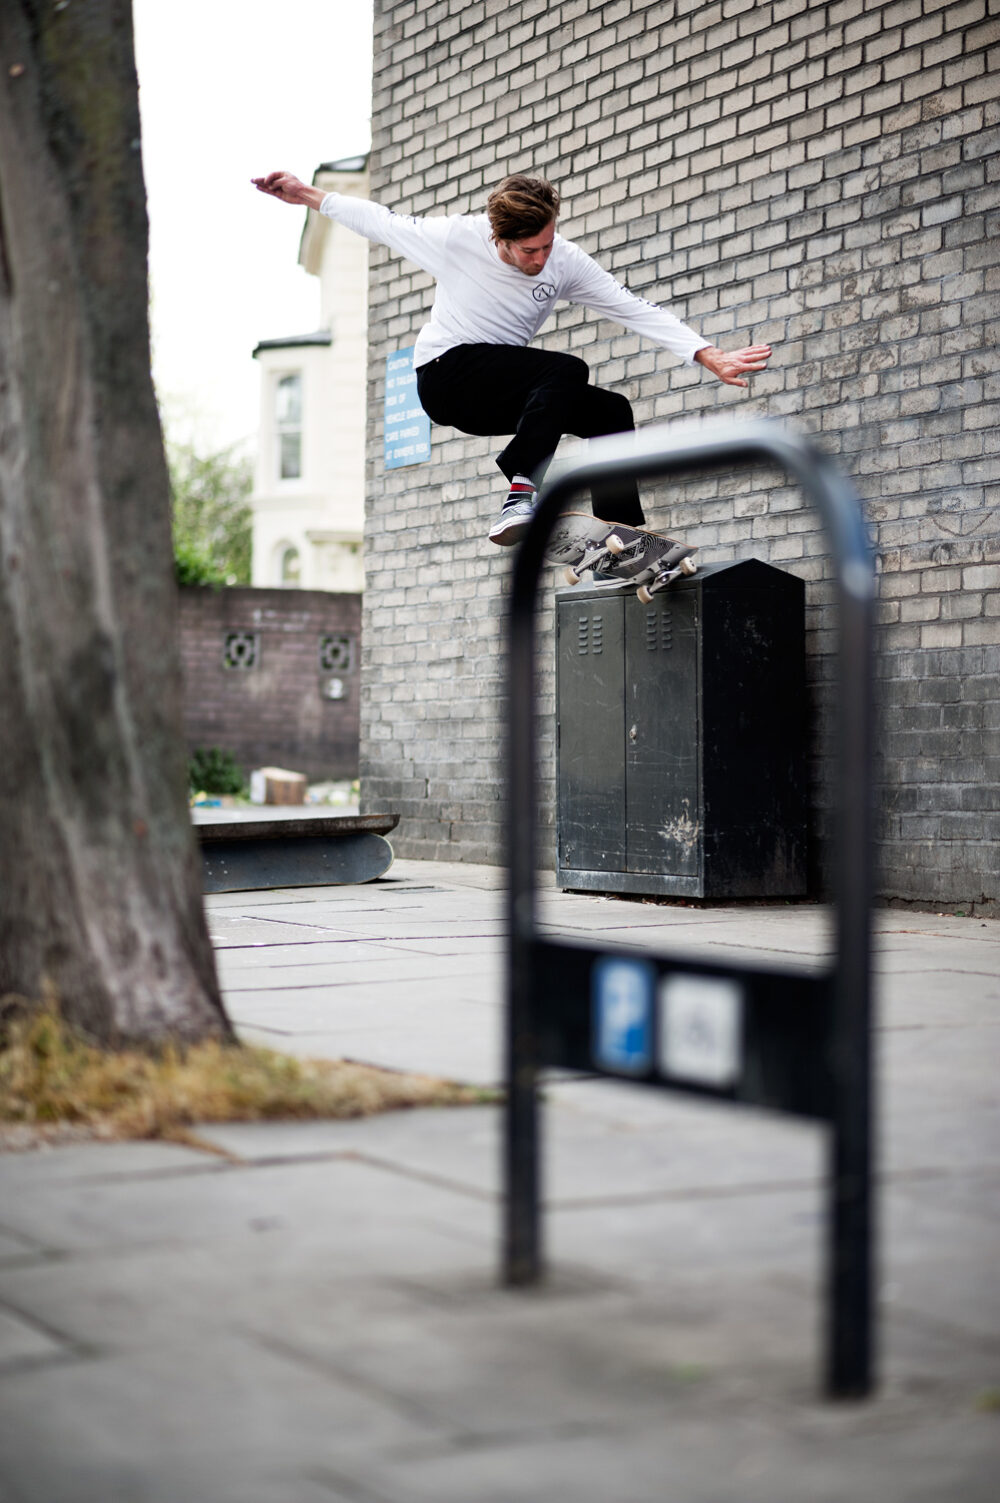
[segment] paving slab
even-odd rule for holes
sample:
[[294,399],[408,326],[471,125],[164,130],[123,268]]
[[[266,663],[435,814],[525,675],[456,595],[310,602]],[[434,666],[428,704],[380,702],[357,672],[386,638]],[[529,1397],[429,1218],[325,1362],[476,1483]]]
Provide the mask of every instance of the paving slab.
[[[495,1105],[401,1112],[350,1122],[203,1125],[206,1152],[170,1144],[75,1144],[0,1156],[0,1499],[4,1503],[331,1503],[785,1503],[841,1503],[848,1497],[903,1503],[993,1502],[1000,1451],[1000,1315],[995,1274],[1000,1216],[1000,1101],[995,1066],[1000,1010],[1000,923],[945,915],[877,914],[880,1388],[869,1404],[822,1402],[826,1134],[816,1126],[563,1072],[545,1079],[542,1112],[545,1284],[529,1292],[499,1287],[501,1109]],[[207,903],[227,1005],[240,1033],[299,1054],[356,1058],[490,1085],[503,1074],[503,873],[497,869],[397,861],[388,878],[367,887],[218,895]],[[809,967],[831,952],[830,913],[818,905],[687,907],[560,893],[545,879],[539,908],[552,933],[636,949],[659,948]]]

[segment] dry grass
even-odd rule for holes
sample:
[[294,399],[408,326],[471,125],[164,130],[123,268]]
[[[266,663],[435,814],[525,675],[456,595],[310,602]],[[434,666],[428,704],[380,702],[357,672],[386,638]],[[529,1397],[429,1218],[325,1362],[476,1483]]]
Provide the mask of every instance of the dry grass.
[[0,1048],[0,1147],[25,1147],[46,1141],[88,1138],[113,1139],[164,1139],[198,1145],[196,1125],[234,1121],[352,1118],[411,1107],[468,1105],[490,1099],[489,1093],[430,1077],[389,1071],[342,1061],[302,1060],[262,1048],[208,1042],[184,1047],[167,1044],[152,1052],[136,1048],[106,1051],[87,1041],[66,1023],[55,1006],[8,1005]]

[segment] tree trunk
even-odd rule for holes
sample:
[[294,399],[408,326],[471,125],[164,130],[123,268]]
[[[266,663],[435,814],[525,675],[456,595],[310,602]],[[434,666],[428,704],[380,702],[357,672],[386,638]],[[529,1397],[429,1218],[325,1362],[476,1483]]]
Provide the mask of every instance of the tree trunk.
[[104,1043],[232,1035],[220,998],[201,900],[198,854],[187,808],[175,581],[172,566],[168,480],[150,370],[146,261],[148,241],[130,0],[1,0],[0,27],[0,683],[0,995],[55,996],[65,1016]]

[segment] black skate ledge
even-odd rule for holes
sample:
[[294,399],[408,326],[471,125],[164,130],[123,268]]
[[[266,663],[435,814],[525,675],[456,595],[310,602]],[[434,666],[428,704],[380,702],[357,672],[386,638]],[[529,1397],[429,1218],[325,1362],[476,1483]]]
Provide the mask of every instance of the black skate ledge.
[[247,810],[196,808],[191,813],[201,849],[204,893],[219,893],[289,887],[354,884],[373,881],[385,874],[395,857],[386,835],[398,825],[399,814],[333,814],[324,809],[308,810],[297,806]]

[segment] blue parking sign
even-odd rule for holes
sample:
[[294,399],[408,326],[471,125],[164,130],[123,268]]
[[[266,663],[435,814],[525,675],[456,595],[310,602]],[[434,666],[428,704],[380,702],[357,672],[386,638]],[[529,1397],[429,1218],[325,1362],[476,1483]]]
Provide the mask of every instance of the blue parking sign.
[[385,358],[384,433],[384,466],[386,470],[429,461],[431,457],[430,420],[421,407],[417,390],[417,379],[413,364],[414,347],[410,346],[392,353]]
[[648,1073],[653,1061],[653,1027],[655,980],[655,968],[644,961],[606,957],[594,965],[591,978],[592,1000],[592,1056],[595,1066],[617,1074],[640,1075]]

